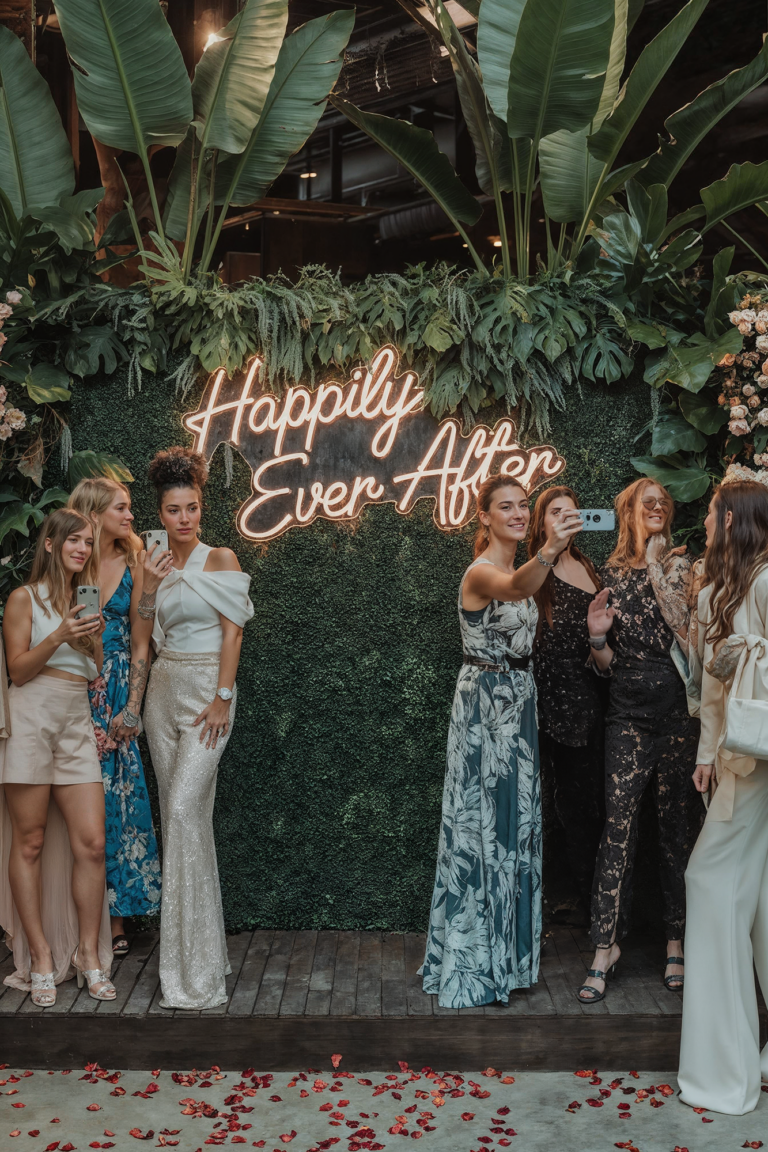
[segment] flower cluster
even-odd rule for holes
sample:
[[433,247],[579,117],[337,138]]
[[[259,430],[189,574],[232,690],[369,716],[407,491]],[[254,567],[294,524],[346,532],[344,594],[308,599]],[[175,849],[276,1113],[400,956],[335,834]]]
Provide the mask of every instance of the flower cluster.
[[[717,366],[724,370],[723,388],[717,403],[730,409],[728,427],[732,435],[739,437],[746,436],[762,427],[768,427],[768,302],[764,302],[761,296],[746,295],[740,303],[740,308],[729,313],[729,320],[745,338],[743,350],[737,354],[726,354]],[[768,453],[754,455],[756,465],[768,465]],[[754,445],[744,444],[746,456],[752,455]]]
[[[24,428],[26,424],[26,416],[20,409],[6,406],[7,392],[6,387],[0,386],[0,442],[7,440],[16,432]],[[8,291],[4,302],[0,304],[0,351],[8,339],[2,331],[5,320],[13,314],[13,306],[20,304],[22,297],[18,291]]]

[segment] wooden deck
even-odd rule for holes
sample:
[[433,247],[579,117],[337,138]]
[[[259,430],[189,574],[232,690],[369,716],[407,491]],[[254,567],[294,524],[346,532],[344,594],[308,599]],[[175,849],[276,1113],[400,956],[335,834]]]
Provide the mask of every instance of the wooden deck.
[[[347,1069],[385,1069],[401,1061],[438,1068],[477,1069],[487,1066],[556,1070],[586,1066],[671,1069],[676,1066],[682,1004],[680,994],[667,991],[661,982],[664,944],[627,940],[619,972],[604,1003],[583,1007],[574,995],[592,958],[591,946],[584,931],[558,927],[548,930],[537,986],[513,993],[508,1006],[450,1010],[423,993],[417,971],[424,953],[424,935],[374,932],[254,931],[229,937],[228,1003],[206,1012],[168,1011],[159,1007],[158,938],[156,931],[135,934],[130,954],[115,966],[116,1001],[99,1004],[77,988],[74,980],[60,986],[55,1008],[38,1010],[26,994],[0,985],[0,1060],[29,1067],[76,1067],[92,1059],[112,1068],[254,1066],[263,1071],[327,1066],[331,1052],[342,1052]],[[13,967],[7,953],[0,963],[0,981]]]

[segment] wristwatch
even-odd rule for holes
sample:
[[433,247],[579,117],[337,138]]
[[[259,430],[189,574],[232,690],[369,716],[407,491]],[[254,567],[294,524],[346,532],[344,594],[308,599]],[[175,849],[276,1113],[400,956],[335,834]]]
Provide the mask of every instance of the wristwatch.
[[226,702],[230,701],[233,697],[233,691],[224,687],[220,687],[217,692],[217,696]]

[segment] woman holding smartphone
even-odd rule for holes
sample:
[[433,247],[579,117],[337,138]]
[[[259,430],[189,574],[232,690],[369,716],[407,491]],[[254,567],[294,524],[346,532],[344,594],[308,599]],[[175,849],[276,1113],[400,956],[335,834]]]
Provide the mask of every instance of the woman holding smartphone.
[[10,593],[2,625],[10,681],[9,700],[11,736],[4,742],[0,797],[0,916],[17,969],[4,982],[30,993],[38,1008],[56,1004],[56,986],[76,969],[79,986],[85,981],[94,1000],[114,1000],[115,990],[109,979],[112,955],[105,881],[104,838],[104,794],[86,687],[103,665],[100,615],[82,616],[82,608],[75,604],[77,586],[95,584],[94,529],[90,519],[65,508],[51,513],[42,525],[29,582]]
[[89,695],[105,792],[106,812],[106,870],[114,955],[121,958],[130,950],[124,928],[124,917],[155,914],[159,909],[161,889],[160,865],[148,794],[137,741],[141,703],[149,669],[149,651],[153,614],[146,609],[147,597],[154,594],[171,567],[170,553],[155,548],[150,556],[143,551],[141,541],[134,532],[130,493],[122,484],[102,476],[83,479],[72,492],[68,506],[88,517],[97,529],[99,599],[106,624],[103,638],[104,662],[101,674],[90,684]]
[[[607,706],[606,684],[589,669],[588,608],[601,585],[593,564],[571,541],[558,557],[535,596],[538,618],[533,660],[538,700],[539,742],[542,775],[553,783],[555,811],[564,831],[569,869],[579,902],[579,917],[582,923],[588,917],[596,857],[605,820],[604,787],[604,719]],[[577,494],[567,486],[554,486],[543,491],[535,502],[527,551],[532,559],[543,547],[555,524],[567,512],[579,511]]]
[[423,991],[437,995],[441,1007],[474,1007],[498,1001],[507,1003],[510,991],[531,986],[538,977],[541,930],[541,818],[536,717],[536,695],[531,659],[538,612],[533,598],[582,523],[572,509],[556,520],[537,555],[515,571],[515,554],[527,532],[530,516],[527,493],[517,480],[498,474],[483,482],[476,497],[480,524],[475,543],[475,559],[465,573],[459,590],[458,612],[465,659],[456,686],[450,725],[438,857],[423,970]]
[[[740,479],[737,470],[735,480],[727,475],[711,501],[705,524],[707,544],[703,588],[698,599],[699,651],[703,664],[700,738],[694,781],[702,795],[716,788],[685,876],[688,905],[686,937],[688,968],[684,994],[679,1082],[683,1103],[737,1116],[754,1110],[760,1101],[761,1079],[768,1084],[768,1045],[760,1051],[755,969],[764,995],[768,997],[768,722],[765,718],[768,708],[768,487],[757,481]],[[749,754],[733,746],[729,705],[734,695],[755,702],[756,725],[741,730],[751,746]]]
[[617,545],[600,574],[604,589],[592,601],[587,615],[591,652],[596,670],[609,678],[609,708],[606,721],[606,822],[597,861],[592,903],[592,940],[597,950],[591,969],[577,996],[584,1005],[604,1000],[607,976],[620,957],[619,940],[626,934],[631,907],[631,884],[641,800],[647,787],[652,784],[656,803],[661,861],[662,908],[667,940],[664,984],[673,991],[683,987],[683,933],[685,921],[685,868],[704,813],[691,782],[699,724],[689,716],[685,686],[671,653],[675,643],[687,654],[692,578],[690,561],[670,546],[674,505],[666,489],[648,479],[639,479],[620,493],[615,502],[619,532]]
[[241,571],[235,554],[227,548],[211,548],[199,540],[203,490],[208,470],[202,455],[179,446],[154,456],[148,475],[156,490],[160,520],[168,534],[174,568],[147,605],[155,614],[153,643],[158,655],[150,676],[144,718],[151,756],[158,783],[164,848],[160,951],[161,1007],[203,1010],[226,1002],[225,977],[229,970],[212,822],[218,764],[230,734],[236,702],[236,679],[244,624],[254,615],[248,594],[250,577]]

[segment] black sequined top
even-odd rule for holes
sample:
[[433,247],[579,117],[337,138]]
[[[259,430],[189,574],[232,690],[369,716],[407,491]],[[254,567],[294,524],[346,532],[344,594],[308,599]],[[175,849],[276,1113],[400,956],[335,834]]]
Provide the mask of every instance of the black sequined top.
[[587,592],[560,579],[553,572],[554,587],[552,611],[553,629],[543,618],[541,631],[534,650],[534,673],[537,686],[539,730],[558,742],[571,747],[585,746],[591,733],[604,715],[607,701],[606,685],[587,665],[590,652],[588,639],[587,612],[595,593]]

